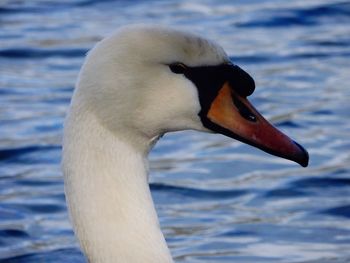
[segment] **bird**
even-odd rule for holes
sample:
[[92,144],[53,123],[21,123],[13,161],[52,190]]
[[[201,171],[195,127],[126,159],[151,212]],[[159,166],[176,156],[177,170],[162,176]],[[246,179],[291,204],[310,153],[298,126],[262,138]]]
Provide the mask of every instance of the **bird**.
[[269,123],[254,107],[247,98],[255,91],[255,80],[240,67],[232,62],[222,47],[214,41],[193,33],[169,27],[156,25],[127,25],[121,27],[99,42],[89,51],[81,68],[64,124],[62,159],[62,168],[66,200],[71,223],[82,250],[89,263],[109,263],[113,262],[130,263],[148,262],[157,263],[169,263],[173,260],[161,229],[149,187],[148,178],[149,171],[147,157],[151,149],[163,134],[174,131],[189,130],[211,133],[218,133],[243,142],[273,155],[293,161],[304,167],[308,165],[309,156],[305,149]]

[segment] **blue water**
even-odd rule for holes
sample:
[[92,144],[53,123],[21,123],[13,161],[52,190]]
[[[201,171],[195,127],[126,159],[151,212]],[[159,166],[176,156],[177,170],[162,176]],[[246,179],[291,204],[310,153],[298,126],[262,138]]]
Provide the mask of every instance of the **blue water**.
[[258,87],[251,100],[273,123],[307,148],[311,156],[310,168],[303,169],[290,162],[271,156],[223,136],[191,132],[182,132],[166,135],[151,153],[151,187],[162,227],[172,253],[177,262],[275,262],[302,263],[350,262],[350,2],[321,0],[295,1],[270,0],[264,1],[198,1],[146,1],[48,0],[16,1],[6,0],[0,2],[0,262],[16,263],[59,262],[85,262],[73,234],[68,218],[64,196],[62,174],[59,168],[63,121],[72,93],[76,77],[87,50],[103,37],[120,25],[137,22],[169,25],[203,34],[224,46],[232,60],[254,76]]

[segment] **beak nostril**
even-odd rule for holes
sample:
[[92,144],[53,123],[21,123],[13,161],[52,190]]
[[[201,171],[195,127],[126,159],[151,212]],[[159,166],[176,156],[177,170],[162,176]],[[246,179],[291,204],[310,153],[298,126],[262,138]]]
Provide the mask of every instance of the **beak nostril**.
[[252,122],[256,122],[256,117],[251,111],[243,102],[239,100],[239,98],[233,94],[232,93],[232,98],[233,102],[241,116],[247,120]]

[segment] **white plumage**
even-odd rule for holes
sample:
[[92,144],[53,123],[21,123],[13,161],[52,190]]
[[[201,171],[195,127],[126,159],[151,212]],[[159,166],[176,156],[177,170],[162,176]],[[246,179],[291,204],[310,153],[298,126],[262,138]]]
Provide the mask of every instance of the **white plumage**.
[[158,136],[169,131],[192,129],[206,131],[197,115],[200,109],[197,90],[192,82],[182,76],[173,74],[167,64],[180,61],[192,66],[213,65],[227,62],[228,58],[223,49],[214,43],[194,35],[160,27],[129,26],[123,28],[100,42],[90,51],[80,73],[64,129],[63,168],[67,201],[74,229],[83,250],[90,262],[96,263],[115,262],[127,263],[138,262],[166,263],[172,260],[160,228],[150,193],[147,179],[147,155]]

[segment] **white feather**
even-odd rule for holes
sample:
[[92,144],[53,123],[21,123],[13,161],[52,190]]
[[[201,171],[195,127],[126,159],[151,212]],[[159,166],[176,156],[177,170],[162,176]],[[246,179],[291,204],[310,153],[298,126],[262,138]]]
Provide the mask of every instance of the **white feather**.
[[82,248],[90,263],[106,263],[113,262],[130,263],[143,262],[162,263],[173,262],[160,228],[158,220],[149,189],[147,171],[147,155],[157,138],[165,132],[188,129],[207,131],[202,125],[198,116],[200,106],[197,90],[193,83],[180,74],[173,74],[167,64],[179,61],[190,66],[215,65],[228,61],[228,57],[221,47],[212,42],[194,35],[160,27],[144,26],[128,26],[119,30],[96,45],[89,53],[83,66],[79,77],[65,124],[62,167],[64,172],[66,196],[72,223]]

